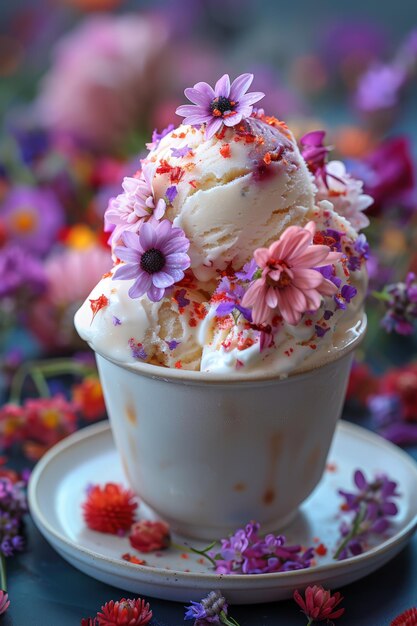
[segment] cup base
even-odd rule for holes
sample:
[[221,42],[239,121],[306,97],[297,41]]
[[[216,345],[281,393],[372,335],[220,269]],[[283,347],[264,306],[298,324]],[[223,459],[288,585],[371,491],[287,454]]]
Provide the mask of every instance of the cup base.
[[[229,526],[204,526],[184,523],[178,524],[175,520],[170,520],[165,517],[164,519],[169,525],[172,532],[185,542],[189,539],[206,541],[211,542],[215,540],[219,540],[227,537],[235,532],[242,524],[233,527]],[[292,523],[299,513],[299,506],[286,515],[276,520],[262,524],[261,531],[263,535],[269,533],[280,534],[283,529]],[[156,518],[161,517],[149,507],[147,508],[152,511]],[[258,520],[246,520],[245,523],[252,521]]]

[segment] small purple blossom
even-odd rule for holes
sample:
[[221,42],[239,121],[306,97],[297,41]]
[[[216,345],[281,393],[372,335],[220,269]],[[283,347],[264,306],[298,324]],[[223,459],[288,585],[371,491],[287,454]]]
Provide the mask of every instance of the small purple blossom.
[[252,322],[252,317],[251,310],[242,306],[241,301],[246,290],[243,286],[236,282],[231,280],[227,277],[223,277],[220,282],[214,293],[215,293],[217,297],[222,296],[222,300],[216,309],[216,314],[219,316],[225,316],[231,314],[236,309],[242,314],[244,318],[250,322]]
[[6,557],[12,556],[15,552],[23,550],[24,544],[22,533],[23,516],[27,511],[27,505],[23,482],[13,484],[8,478],[0,478],[0,552]]
[[237,125],[243,119],[250,117],[253,109],[252,105],[264,97],[264,93],[260,92],[246,93],[254,78],[253,74],[243,74],[239,76],[230,84],[230,77],[226,73],[217,82],[214,89],[207,83],[203,82],[196,83],[193,88],[187,88],[184,93],[189,100],[195,104],[189,105],[183,105],[177,108],[176,113],[184,118],[184,124],[197,125],[206,124],[206,139],[210,139],[224,124],[229,127]]
[[388,285],[382,293],[375,295],[385,302],[387,310],[381,323],[387,332],[395,331],[397,334],[408,335],[413,334],[415,321],[417,320],[417,276],[413,273],[409,271],[405,282],[400,282]]
[[172,204],[177,195],[178,195],[178,191],[177,186],[173,185],[169,187],[168,187],[165,194],[166,199],[168,204]]
[[184,620],[194,619],[195,620],[204,620],[204,624],[233,624],[227,618],[228,606],[226,600],[223,596],[220,591],[211,591],[208,595],[199,602],[192,601],[190,606],[186,607],[186,611]]
[[334,556],[337,560],[342,560],[351,556],[355,556],[363,552],[371,535],[384,533],[390,528],[390,518],[398,514],[398,508],[394,500],[400,495],[397,491],[397,483],[384,474],[376,475],[372,481],[368,482],[362,470],[356,470],[354,474],[354,483],[357,491],[350,492],[343,490],[338,491],[345,501],[340,509],[350,517],[349,521],[343,520],[340,529],[342,540]]
[[130,288],[128,293],[131,298],[138,298],[146,293],[150,300],[157,303],[164,297],[166,290],[184,277],[184,272],[190,265],[190,258],[186,253],[190,244],[182,229],[174,227],[169,220],[165,219],[160,222],[147,221],[143,224],[138,235],[127,230],[121,235],[125,247],[116,247],[115,253],[125,264],[118,268],[114,274],[112,279],[127,280],[134,279],[134,283]]
[[357,238],[354,244],[354,248],[357,253],[358,253],[360,257],[367,260],[369,257],[370,249],[366,237],[362,232]]
[[390,423],[399,419],[403,419],[401,401],[398,395],[391,393],[372,395],[368,400],[367,405],[373,418],[375,423],[378,427],[382,427]]
[[209,552],[210,557],[215,560],[216,573],[223,574],[237,573],[242,574],[257,574],[284,571],[289,571],[307,568],[311,565],[311,561],[313,557],[313,549],[309,548],[303,552],[300,545],[287,546],[285,536],[269,534],[265,536],[259,536],[260,524],[251,521],[244,529],[238,529],[233,535],[226,539],[222,539],[220,550]]
[[168,134],[174,129],[174,124],[171,123],[159,133],[156,128],[153,130],[151,143],[147,143],[146,146],[149,150],[152,150],[156,148],[161,140],[163,138]]
[[189,146],[185,145],[184,147],[178,148],[171,147],[171,152],[173,157],[180,158],[185,157],[191,150]]
[[249,262],[244,265],[241,271],[236,272],[235,274],[237,278],[243,281],[252,281],[254,277],[255,273],[259,268],[254,258],[252,258]]
[[368,69],[359,79],[355,96],[355,105],[362,113],[372,113],[393,108],[399,104],[400,94],[406,82],[406,73],[402,67],[392,64],[375,64]]
[[112,322],[114,326],[118,326],[122,324],[121,320],[117,317],[113,315],[112,320]]
[[0,250],[0,298],[19,295],[39,295],[45,290],[47,281],[44,267],[41,260],[28,251],[22,246],[15,244],[8,244]]
[[347,306],[351,301],[357,294],[357,289],[350,285],[345,284],[341,289],[340,295],[334,295],[334,300],[336,304],[336,308],[344,310],[348,307]]

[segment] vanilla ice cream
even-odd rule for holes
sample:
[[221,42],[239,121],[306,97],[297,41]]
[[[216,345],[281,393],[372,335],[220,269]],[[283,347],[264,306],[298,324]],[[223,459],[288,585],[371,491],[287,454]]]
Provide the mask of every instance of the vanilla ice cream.
[[[137,362],[201,371],[244,375],[259,369],[283,376],[310,368],[328,359],[344,345],[361,322],[366,288],[366,239],[355,230],[350,221],[335,211],[331,202],[322,198],[292,134],[283,123],[261,112],[250,115],[233,126],[224,126],[208,139],[204,125],[182,125],[154,138],[138,173],[125,181],[123,193],[114,200],[107,217],[113,232],[112,243],[115,266],[96,286],[74,318],[78,332],[97,352],[112,360],[133,366]],[[283,314],[274,300],[274,290],[286,289],[294,274],[292,268],[281,259],[269,260],[262,271],[253,261],[255,250],[269,248],[285,234],[302,238],[313,251],[326,246],[333,261],[326,266],[301,269],[296,317]],[[181,248],[181,266],[175,266],[174,242],[164,242],[165,248],[158,252],[150,234],[158,221],[170,220],[174,235],[181,232],[189,243],[189,249]],[[255,280],[263,282],[265,295],[269,285],[268,315],[255,323],[251,307],[243,306],[246,293]],[[134,286],[136,269],[141,272],[140,285],[147,285],[164,260],[164,250],[173,254],[166,271],[176,278],[174,284],[167,287],[156,282],[157,290],[144,293]],[[146,251],[140,243],[137,250],[124,253],[124,248],[140,238],[141,228],[150,242]],[[274,273],[273,262],[279,263],[281,274]],[[313,289],[321,281],[319,300]],[[124,229],[130,232],[129,238],[123,236]],[[185,269],[184,257],[190,259]]]

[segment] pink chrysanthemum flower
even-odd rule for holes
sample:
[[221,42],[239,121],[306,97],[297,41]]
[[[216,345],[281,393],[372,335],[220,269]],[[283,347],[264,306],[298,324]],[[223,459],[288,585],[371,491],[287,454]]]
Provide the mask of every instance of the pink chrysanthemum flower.
[[126,599],[124,598],[119,601],[110,601],[105,604],[97,615],[97,618],[99,626],[116,626],[120,625],[133,626],[143,626],[149,623],[152,617],[152,611],[149,605],[145,600],[140,598],[134,599]]
[[113,279],[136,279],[128,291],[130,298],[137,298],[146,293],[152,302],[157,302],[162,299],[167,289],[184,277],[184,272],[190,265],[190,258],[186,253],[189,247],[190,243],[182,229],[174,227],[169,220],[165,219],[160,222],[149,221],[143,224],[138,235],[127,230],[121,235],[125,247],[116,247],[115,255],[127,263],[115,271]]
[[254,253],[254,258],[262,272],[260,277],[252,283],[242,299],[242,306],[246,307],[252,305],[252,317],[255,324],[267,323],[273,311],[279,312],[285,321],[296,326],[304,312],[318,309],[321,303],[321,295],[334,295],[337,291],[336,286],[322,275],[316,268],[328,265],[340,259],[343,254],[336,252],[331,252],[327,245],[316,245],[312,243],[315,232],[315,222],[310,222],[303,228],[294,225],[286,229],[279,239],[268,248],[258,248]]
[[189,100],[195,104],[189,105],[183,105],[177,108],[176,113],[181,116],[185,117],[184,124],[198,125],[206,123],[206,139],[210,139],[223,125],[232,126],[238,124],[241,120],[250,116],[254,104],[266,95],[262,92],[246,93],[254,78],[253,74],[246,73],[239,76],[230,85],[230,79],[228,74],[223,75],[217,82],[214,89],[208,83],[202,82],[195,84],[193,88],[187,88],[184,93]]
[[337,619],[344,613],[345,608],[336,608],[344,598],[339,592],[332,594],[332,592],[323,588],[321,585],[315,585],[313,586],[308,586],[305,591],[305,598],[302,597],[298,590],[294,590],[294,601],[298,604],[310,623],[313,621],[327,621]]
[[0,591],[0,615],[4,614],[7,610],[8,609],[10,604],[10,600],[8,599],[8,595],[5,591],[1,590]]
[[152,186],[152,180],[153,168],[151,163],[144,164],[139,177],[125,177],[122,184],[123,192],[116,197],[111,199],[108,207],[105,213],[106,228],[107,230],[109,225],[114,225],[114,229],[109,240],[114,244],[119,243],[122,233],[127,230],[134,232],[138,232],[142,223],[152,217],[158,221],[162,218],[166,209],[166,202],[161,198],[156,203]]

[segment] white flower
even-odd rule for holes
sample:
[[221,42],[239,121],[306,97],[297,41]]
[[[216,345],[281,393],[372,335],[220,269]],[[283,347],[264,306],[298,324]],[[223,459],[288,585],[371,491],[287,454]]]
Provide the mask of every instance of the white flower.
[[328,200],[332,203],[336,212],[347,219],[357,231],[361,230],[369,225],[369,218],[362,212],[366,209],[373,203],[372,197],[363,193],[363,182],[350,176],[346,171],[345,163],[335,160],[329,162],[326,166],[328,188],[321,179],[315,181],[319,190],[316,195],[317,201]]

